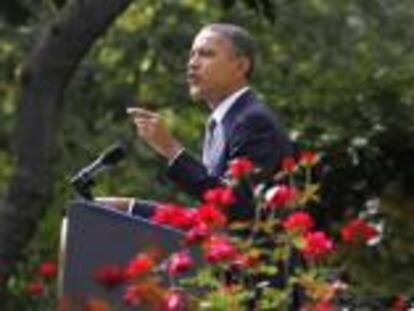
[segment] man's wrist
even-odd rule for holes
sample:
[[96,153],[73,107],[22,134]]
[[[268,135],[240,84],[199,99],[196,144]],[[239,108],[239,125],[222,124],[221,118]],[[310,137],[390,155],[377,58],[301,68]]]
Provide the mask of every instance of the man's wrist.
[[169,163],[173,162],[178,155],[182,152],[184,148],[183,147],[180,143],[176,142],[174,142],[167,148],[166,149],[164,154],[168,161],[168,163]]

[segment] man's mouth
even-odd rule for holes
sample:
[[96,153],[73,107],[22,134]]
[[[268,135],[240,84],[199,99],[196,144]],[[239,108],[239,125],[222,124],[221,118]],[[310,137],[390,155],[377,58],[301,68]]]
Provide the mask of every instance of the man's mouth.
[[187,76],[187,81],[190,85],[194,85],[199,84],[197,83],[201,80],[200,79],[196,74],[192,73],[188,73]]

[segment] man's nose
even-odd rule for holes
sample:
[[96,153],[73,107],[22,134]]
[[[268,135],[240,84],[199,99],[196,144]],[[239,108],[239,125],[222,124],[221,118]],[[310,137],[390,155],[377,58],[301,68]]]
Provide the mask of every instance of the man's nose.
[[191,56],[188,61],[187,66],[188,69],[195,69],[199,66],[199,62],[197,57],[195,56]]

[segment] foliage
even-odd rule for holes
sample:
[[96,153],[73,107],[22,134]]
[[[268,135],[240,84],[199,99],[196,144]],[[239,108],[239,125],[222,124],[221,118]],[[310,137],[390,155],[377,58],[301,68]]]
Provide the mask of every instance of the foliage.
[[12,303],[7,306],[8,309],[13,310],[28,310],[32,311],[51,310],[56,309],[56,292],[55,294],[57,271],[57,264],[53,261],[48,261],[42,262],[37,258],[31,258],[30,261],[18,267],[17,272],[9,281],[7,291],[16,299],[12,299]]

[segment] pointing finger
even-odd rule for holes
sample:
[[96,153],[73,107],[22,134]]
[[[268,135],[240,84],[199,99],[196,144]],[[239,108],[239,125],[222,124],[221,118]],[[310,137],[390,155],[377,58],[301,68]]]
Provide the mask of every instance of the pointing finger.
[[128,108],[127,109],[127,113],[132,115],[135,117],[149,118],[153,118],[158,117],[158,113],[145,109],[137,107],[130,107]]

